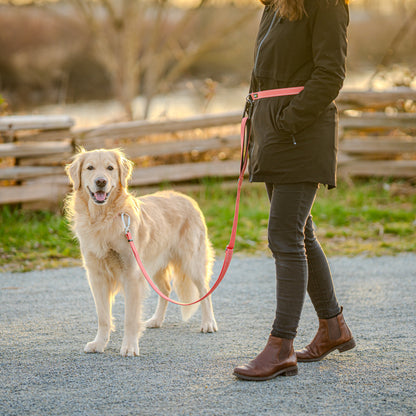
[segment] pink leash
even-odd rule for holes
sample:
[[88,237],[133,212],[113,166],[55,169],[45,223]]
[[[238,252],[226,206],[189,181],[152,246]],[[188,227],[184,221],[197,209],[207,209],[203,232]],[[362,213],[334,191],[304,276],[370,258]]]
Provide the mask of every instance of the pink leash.
[[241,189],[248,160],[248,152],[250,137],[250,128],[249,124],[252,111],[252,102],[262,98],[278,97],[288,95],[295,95],[302,91],[305,87],[293,87],[262,91],[248,94],[247,102],[241,124],[241,164],[237,187],[237,192],[233,222],[230,239],[226,249],[223,265],[219,275],[216,281],[209,291],[202,297],[194,302],[186,303],[182,303],[174,300],[163,294],[151,279],[144,267],[134,243],[132,236],[129,230],[130,223],[130,219],[129,215],[125,213],[121,213],[121,218],[123,223],[125,235],[131,247],[134,256],[145,278],[154,291],[161,297],[167,301],[182,306],[189,306],[200,302],[212,294],[222,281],[226,273],[231,262],[236,237],[238,221],[239,210]]
[[299,87],[294,87],[275,89],[262,91],[251,93],[249,95],[253,101],[260,99],[265,98],[279,97],[282,96],[295,95],[301,92],[304,88],[303,86]]

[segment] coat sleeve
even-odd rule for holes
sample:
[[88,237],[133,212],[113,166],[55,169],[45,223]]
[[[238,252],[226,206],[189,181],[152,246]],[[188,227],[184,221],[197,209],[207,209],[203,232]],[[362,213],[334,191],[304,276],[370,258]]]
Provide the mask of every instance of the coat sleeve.
[[313,60],[314,68],[310,77],[304,86],[304,90],[292,99],[290,103],[280,115],[277,121],[277,125],[280,130],[291,134],[295,134],[312,124],[327,107],[337,96],[343,84],[345,76],[345,64],[347,48],[347,28],[349,21],[348,7],[343,0],[317,0],[318,5],[315,14],[309,17]]

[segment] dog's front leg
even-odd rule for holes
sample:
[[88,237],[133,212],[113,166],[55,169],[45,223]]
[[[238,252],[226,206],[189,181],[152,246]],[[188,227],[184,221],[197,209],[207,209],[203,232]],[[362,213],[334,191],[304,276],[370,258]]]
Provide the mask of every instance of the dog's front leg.
[[143,298],[144,287],[144,282],[138,278],[138,273],[135,273],[127,278],[124,283],[125,305],[124,336],[120,352],[122,356],[139,356],[139,348],[138,341],[143,329],[143,325],[141,319],[141,310]]
[[84,352],[89,353],[102,353],[104,350],[109,340],[110,334],[112,328],[111,303],[112,297],[109,285],[106,279],[103,279],[99,276],[89,274],[88,278],[91,290],[94,298],[98,320],[98,327],[97,334],[94,341],[87,343],[84,349]]

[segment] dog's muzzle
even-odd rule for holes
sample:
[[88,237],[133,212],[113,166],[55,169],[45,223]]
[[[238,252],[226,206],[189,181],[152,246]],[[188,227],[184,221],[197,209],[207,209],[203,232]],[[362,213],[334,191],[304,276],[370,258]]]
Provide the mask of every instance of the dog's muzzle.
[[104,190],[98,189],[94,192],[88,187],[88,189],[93,200],[96,204],[105,204],[110,194],[112,189],[111,188],[108,192]]

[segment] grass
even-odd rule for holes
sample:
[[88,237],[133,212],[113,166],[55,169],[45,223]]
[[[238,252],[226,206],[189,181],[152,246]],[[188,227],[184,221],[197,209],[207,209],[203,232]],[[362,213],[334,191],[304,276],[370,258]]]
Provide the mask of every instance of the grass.
[[23,271],[79,264],[79,251],[78,244],[72,237],[66,221],[61,215],[43,211],[24,211],[4,206],[0,211],[0,271]]
[[[337,189],[329,191],[322,186],[319,191],[312,212],[319,240],[329,256],[340,255],[393,255],[398,253],[416,251],[416,191],[400,195],[391,193],[389,184],[376,180],[371,181],[356,182],[352,185],[340,182]],[[267,243],[268,199],[263,184],[244,184],[240,212],[236,250],[248,253],[268,253]],[[215,186],[207,186],[204,192],[194,195],[199,202],[206,217],[210,234],[216,248],[225,247],[229,237],[233,210],[234,191],[226,192],[217,192]]]
[[[403,193],[391,191],[390,184],[376,180],[363,182],[355,182],[353,186],[341,182],[336,190],[329,191],[321,186],[312,212],[317,229],[318,238],[329,256],[340,255],[393,255],[398,253],[416,251],[416,191]],[[32,212],[4,207],[0,212],[0,270],[22,271],[80,264],[78,243],[73,239],[66,220],[60,215],[46,212]],[[242,192],[239,223],[235,251],[247,255],[269,253],[267,245],[268,200],[264,185],[244,183]],[[235,203],[235,188],[223,187],[220,181],[204,181],[200,189],[189,194],[198,201],[206,217],[210,237],[219,255],[223,253],[229,240]]]

